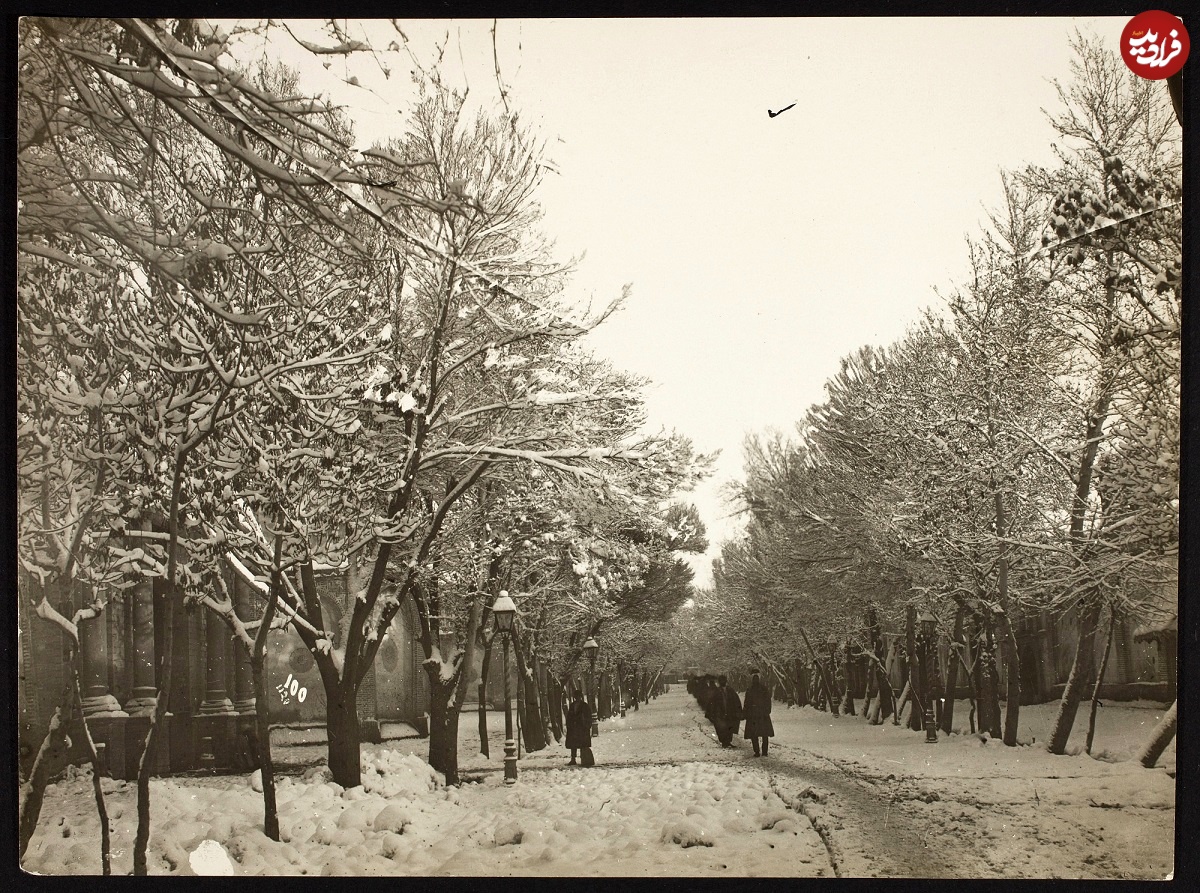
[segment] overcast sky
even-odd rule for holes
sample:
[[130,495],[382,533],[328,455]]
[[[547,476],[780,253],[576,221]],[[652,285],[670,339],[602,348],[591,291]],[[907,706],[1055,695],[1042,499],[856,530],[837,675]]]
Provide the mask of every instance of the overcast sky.
[[[1051,161],[1051,132],[1042,111],[1058,104],[1051,79],[1069,82],[1070,39],[1076,27],[1117,45],[1126,18],[891,18],[500,20],[495,49],[510,105],[541,130],[556,168],[541,194],[546,226],[564,258],[587,251],[572,285],[582,295],[607,300],[633,285],[629,306],[589,337],[595,350],[654,380],[647,405],[652,423],[686,433],[702,451],[721,450],[714,477],[690,495],[708,526],[713,548],[695,563],[698,584],[708,583],[720,541],[741,527],[720,499],[721,485],[740,476],[744,435],[772,428],[790,431],[847,354],[866,344],[888,344],[966,273],[965,236],[976,233],[1000,194],[1000,169]],[[353,105],[358,131],[366,141],[396,133],[413,86],[402,69],[386,80],[360,62],[310,67],[306,81]],[[421,60],[434,40],[450,35],[440,69],[449,82],[468,85],[472,99],[499,107],[490,19],[401,24]],[[395,37],[389,26],[351,24],[351,35],[366,29],[378,47]],[[352,73],[383,98],[335,84]],[[795,107],[771,119],[766,112],[794,102]]]

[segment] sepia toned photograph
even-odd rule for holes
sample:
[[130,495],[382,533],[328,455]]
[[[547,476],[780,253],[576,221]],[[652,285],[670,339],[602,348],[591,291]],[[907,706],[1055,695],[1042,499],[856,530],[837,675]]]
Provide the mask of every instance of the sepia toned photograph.
[[1175,878],[1183,271],[1183,76],[1191,46],[1184,20],[1155,9],[1121,16],[270,19],[15,17],[16,479],[13,741],[14,861],[27,884],[46,876],[901,878],[1159,880]]

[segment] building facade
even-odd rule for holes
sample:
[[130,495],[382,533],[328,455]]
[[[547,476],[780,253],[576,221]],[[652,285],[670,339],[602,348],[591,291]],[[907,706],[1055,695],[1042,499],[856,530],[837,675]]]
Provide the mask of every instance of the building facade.
[[[135,778],[158,683],[157,658],[169,633],[173,638],[171,687],[164,736],[160,744],[156,772],[161,774],[207,768],[243,768],[249,764],[250,730],[254,729],[256,704],[249,655],[220,618],[202,606],[176,604],[170,631],[158,622],[164,593],[161,581],[145,581],[111,600],[100,618],[81,624],[79,664],[83,694],[83,711],[106,773],[118,778]],[[36,583],[23,576],[18,580],[18,740],[21,769],[28,771],[67,683],[68,640],[59,627],[38,617],[33,609],[38,597]],[[359,694],[359,713],[364,740],[377,740],[380,722],[406,722],[419,726],[429,700],[414,609],[407,603],[393,620]],[[293,629],[273,631],[267,641],[267,686],[272,724],[324,724],[325,696],[315,662]],[[347,585],[341,573],[327,573],[317,577],[322,606],[328,624],[338,628]],[[227,580],[239,617],[260,617],[262,602],[251,586],[231,571]],[[69,733],[72,743],[66,762],[81,763],[87,759],[77,715]],[[76,607],[86,602],[82,588],[74,593]]]

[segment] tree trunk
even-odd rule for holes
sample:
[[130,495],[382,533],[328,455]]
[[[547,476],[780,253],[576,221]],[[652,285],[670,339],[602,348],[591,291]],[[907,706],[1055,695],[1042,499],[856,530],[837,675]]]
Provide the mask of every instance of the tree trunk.
[[896,702],[895,714],[897,718],[901,716],[906,705],[911,701],[914,705],[913,713],[915,713],[915,701],[912,697],[912,688],[911,679],[906,679],[904,686]]
[[896,710],[895,703],[895,692],[891,684],[891,678],[887,671],[885,660],[884,643],[882,637],[878,637],[875,646],[875,656],[879,665],[877,669],[879,688],[880,705],[879,718],[881,723],[890,716],[895,724],[895,714]]
[[[137,777],[137,811],[138,823],[135,839],[133,859],[133,872],[135,876],[146,876],[148,871],[146,857],[150,828],[149,780],[157,760],[157,755],[170,689],[173,654],[173,596],[168,588],[155,613],[155,621],[162,623],[165,628],[162,639],[163,647],[159,655],[160,666],[158,686],[155,697],[155,706],[149,717],[149,727],[143,746]],[[164,615],[159,621],[159,612]]]
[[919,731],[923,729],[922,703],[925,693],[921,691],[915,629],[917,612],[915,606],[909,605],[906,609],[905,632],[907,673],[910,696],[913,701],[913,706],[910,712],[908,726],[910,730]]
[[[506,738],[512,738],[515,743],[516,755],[519,761],[521,757],[523,735],[525,722],[525,702],[524,679],[519,669],[515,676],[515,707],[513,711],[516,727],[512,735],[506,734]],[[513,646],[514,651],[518,650],[517,637],[514,635]],[[508,674],[508,657],[506,652],[505,659],[505,665],[506,677]]]
[[822,671],[815,658],[810,664],[808,675],[808,700],[815,709],[823,711],[827,709],[824,697],[824,688],[822,680]]
[[[1081,552],[1085,547],[1084,528],[1092,478],[1096,459],[1117,380],[1115,375],[1105,376],[1107,361],[1115,343],[1113,339],[1101,342],[1101,382],[1087,416],[1086,433],[1080,458],[1069,528],[1070,538]],[[1094,666],[1094,641],[1101,608],[1098,594],[1093,591],[1085,594],[1079,612],[1079,640],[1047,750],[1055,754],[1064,753],[1086,682],[1091,678]],[[1110,276],[1105,295],[1111,323],[1116,297],[1115,277]],[[1107,253],[1107,265],[1110,271],[1114,270],[1113,254],[1110,249]]]
[[[897,637],[891,643],[886,652],[886,660],[883,672],[888,684],[888,690],[892,708],[891,711],[892,725],[900,726],[900,713],[899,694],[892,685],[891,681],[894,675],[899,676],[902,680],[906,679],[904,671],[904,665],[902,657],[902,647],[900,641]],[[885,719],[887,715],[886,709],[880,712]],[[893,668],[897,671],[893,674]]]
[[[874,668],[877,686],[876,702],[871,712],[871,724],[880,724],[889,716],[893,716],[893,723],[898,724],[895,715],[894,705],[898,695],[891,687],[890,676],[879,654],[870,651],[864,653],[870,667]],[[877,648],[882,646],[875,644]]]
[[[837,707],[833,695],[833,685],[819,657],[813,649],[803,628],[799,629],[801,637],[810,653],[817,668],[824,691],[824,696],[834,716],[837,716]],[[818,709],[821,709],[819,702]]]
[[655,673],[654,681],[655,697],[666,692],[666,686],[662,678],[666,668],[665,662]]
[[1019,654],[1015,635],[1008,612],[1002,615],[1003,626],[1002,630],[1006,677],[1006,697],[1003,742],[1006,746],[1016,746],[1019,721],[1021,691],[1020,686],[1020,669]]
[[632,671],[628,673],[625,681],[629,702],[627,706],[638,711],[640,704],[640,692],[637,684],[638,674],[638,669],[635,667]]
[[488,678],[491,652],[493,639],[488,639],[481,664],[481,673],[478,685],[478,720],[480,743],[479,753],[485,757],[490,757],[490,749],[488,737],[487,714],[487,693],[486,689]]
[[615,706],[617,715],[621,714],[624,708],[625,699],[624,694],[622,667],[621,662],[617,661],[614,676],[614,690]]
[[982,644],[982,629],[979,629],[976,639],[976,653],[973,665],[973,686],[977,694],[974,717],[974,721],[981,735],[991,727],[987,716],[989,700],[987,696],[986,688],[987,682],[984,668],[985,660],[985,650]]
[[537,680],[538,705],[542,720],[543,737],[548,747],[552,740],[557,741],[552,728],[550,704],[548,690],[551,678],[547,672],[544,665],[535,653],[532,658],[533,673]]
[[[876,725],[881,723],[880,713],[882,700],[881,693],[882,684],[879,675],[879,670],[874,660],[867,660],[867,676],[863,714],[869,724]],[[877,628],[876,612],[872,606],[865,610],[864,617],[864,629],[870,654],[877,656],[876,638]]]
[[963,629],[966,611],[965,605],[959,602],[956,608],[953,632],[950,647],[951,655],[946,675],[945,702],[942,713],[941,730],[949,735],[952,730],[955,695],[958,679],[959,660],[957,656],[962,640]]
[[986,668],[987,660],[987,652],[984,619],[976,612],[972,617],[972,641],[974,646],[973,677],[973,687],[976,693],[974,720],[980,734],[990,731],[992,727],[989,711],[991,700],[989,696],[988,680]]
[[964,635],[963,647],[957,651],[959,662],[963,669],[970,693],[968,697],[969,711],[969,732],[974,735],[977,731],[977,721],[981,699],[979,684],[979,660],[980,650],[978,644],[978,621],[974,611],[969,609],[965,618],[969,623],[969,635]]
[[[863,712],[863,716],[870,725],[878,725],[882,723],[881,713],[883,700],[882,691],[886,683],[881,677],[881,672],[874,659],[867,659],[867,684]],[[867,629],[869,654],[870,658],[875,658],[875,644],[871,634],[870,625]]]
[[261,773],[264,808],[264,834],[272,840],[279,841],[280,837],[270,738],[269,691],[266,674],[265,648],[260,648],[257,643],[251,657],[251,663],[255,696],[255,717],[257,736],[259,769]]
[[[1020,704],[1020,668],[1019,653],[1011,621],[1008,591],[1009,562],[1006,545],[1002,544],[997,569],[997,582],[998,600],[1003,616],[1002,641],[1006,678],[1006,706],[1003,739],[1005,746],[1016,746]],[[1008,519],[1002,493],[997,489],[994,494],[996,536],[1003,537],[1008,533]]]
[[1176,734],[1177,726],[1177,700],[1171,705],[1137,758],[1142,765],[1147,768],[1152,768]]
[[1096,716],[1101,688],[1109,657],[1117,619],[1117,612],[1110,605],[1110,622],[1104,651],[1099,669],[1097,673],[1091,701],[1088,728],[1085,746],[1085,752],[1090,755],[1094,737]]
[[68,730],[73,711],[75,682],[75,666],[78,648],[72,648],[69,655],[64,687],[61,693],[59,703],[52,714],[46,735],[35,758],[28,781],[22,785],[23,797],[19,813],[19,858],[23,857],[37,825],[50,777],[65,761],[70,745]]
[[1001,738],[1002,734],[999,701],[999,684],[998,671],[995,656],[995,643],[992,625],[992,618],[990,612],[984,618],[985,646],[981,655],[983,682],[981,697],[986,704],[986,725],[981,718],[980,729],[989,733],[994,738]]
[[347,681],[338,685],[333,692],[327,691],[326,721],[328,745],[328,763],[334,782],[347,789],[361,785],[360,744],[360,734],[355,687]]
[[[175,455],[170,506],[168,517],[168,560],[163,599],[154,612],[155,624],[161,623],[163,646],[158,656],[157,690],[139,765],[137,781],[137,813],[138,821],[134,844],[133,861],[134,876],[147,876],[147,849],[150,831],[149,778],[157,760],[157,754],[170,695],[173,669],[174,613],[175,593],[178,569],[180,503],[184,469],[190,451],[177,445]],[[192,449],[200,442],[193,441]]]
[[772,696],[781,691],[789,703],[794,703],[791,680],[774,661],[761,654],[757,656],[759,661],[770,674],[773,681],[770,687],[773,692]]
[[514,648],[520,685],[519,690],[522,694],[519,706],[522,735],[526,751],[533,752],[544,749],[547,745],[544,732],[544,726],[539,705],[537,680],[533,673],[527,672],[527,666],[524,657],[524,649],[520,645],[519,637],[514,637]]
[[831,655],[826,659],[828,663],[828,669],[823,677],[826,687],[824,696],[829,712],[835,717],[840,717],[840,694],[838,694],[836,661],[835,656]]
[[444,774],[447,786],[459,784],[457,757],[457,742],[459,711],[451,709],[451,701],[456,685],[456,679],[444,684],[440,679],[440,665],[435,664],[426,668],[430,686],[430,717],[429,766]]
[[848,716],[857,716],[852,690],[852,660],[850,643],[847,641],[843,647],[843,675],[844,689],[841,702],[841,711]]
[[74,670],[74,704],[79,717],[83,735],[92,768],[93,790],[101,831],[102,876],[111,876],[111,855],[109,822],[101,782],[101,768],[95,743],[91,735],[83,710],[82,688],[76,663]]
[[600,719],[606,719],[612,717],[612,690],[610,673],[602,670],[599,680],[598,696],[599,716]]
[[249,654],[255,695],[255,716],[257,735],[257,757],[262,785],[264,808],[264,834],[278,843],[280,836],[270,737],[269,700],[266,672],[266,644],[282,587],[282,553],[283,535],[277,532],[275,536],[271,582],[265,607]]
[[1098,597],[1094,593],[1090,593],[1080,610],[1079,638],[1069,677],[1062,696],[1060,707],[1047,749],[1053,754],[1064,754],[1085,685],[1092,677],[1094,665],[1094,643],[1101,607]]
[[546,692],[549,709],[551,725],[555,739],[561,741],[564,733],[563,724],[562,697],[562,686],[552,674],[547,673],[547,688]]

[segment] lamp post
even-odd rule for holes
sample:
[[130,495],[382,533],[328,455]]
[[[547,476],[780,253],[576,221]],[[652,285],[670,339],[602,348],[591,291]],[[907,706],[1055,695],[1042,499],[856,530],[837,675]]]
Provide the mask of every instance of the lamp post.
[[590,661],[589,704],[592,718],[591,729],[591,737],[598,737],[598,728],[595,672],[596,660],[599,647],[594,638],[589,637],[582,646]]
[[934,639],[936,632],[936,618],[926,610],[920,614],[919,619],[921,629],[922,643],[920,663],[922,696],[924,703],[924,713],[925,743],[930,744],[938,743],[931,691],[929,667],[934,654]]
[[517,761],[509,685],[509,642],[516,609],[513,601],[506,591],[502,590],[492,608],[495,625],[495,632],[502,635],[504,641],[503,662],[505,715],[504,778],[505,784],[515,784],[518,778]]

